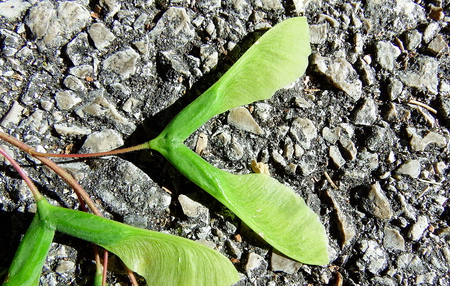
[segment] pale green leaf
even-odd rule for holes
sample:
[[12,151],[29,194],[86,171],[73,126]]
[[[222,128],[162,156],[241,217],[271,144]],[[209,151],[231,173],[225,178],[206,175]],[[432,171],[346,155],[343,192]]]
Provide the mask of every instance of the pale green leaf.
[[302,17],[288,19],[276,25],[268,31],[248,49],[245,53],[215,84],[178,114],[163,132],[161,136],[166,136],[178,141],[183,141],[194,131],[212,117],[235,107],[270,98],[278,89],[282,88],[298,79],[305,71],[308,64],[308,57],[311,52],[310,45],[309,30],[306,18]]
[[193,182],[213,196],[233,212],[253,230],[274,247],[287,256],[304,263],[318,265],[324,265],[329,262],[328,253],[328,239],[324,228],[317,214],[312,211],[305,203],[303,199],[290,188],[282,184],[275,179],[263,174],[234,175],[214,167],[207,162],[183,144],[177,143],[150,141],[151,147],[159,151],[182,173]]
[[144,277],[148,285],[169,286],[227,286],[239,281],[238,273],[230,261],[218,252],[194,241],[172,235],[138,228],[83,212],[52,206],[44,200],[39,203],[39,210],[45,210],[48,215],[46,219],[49,224],[55,225],[57,230],[75,237],[92,242],[103,247],[115,254],[132,270]]
[[16,252],[3,286],[11,286],[15,285],[20,286],[38,286],[43,267],[55,233],[55,229],[53,229],[41,218],[39,213],[34,216],[34,217],[27,231],[22,239]]

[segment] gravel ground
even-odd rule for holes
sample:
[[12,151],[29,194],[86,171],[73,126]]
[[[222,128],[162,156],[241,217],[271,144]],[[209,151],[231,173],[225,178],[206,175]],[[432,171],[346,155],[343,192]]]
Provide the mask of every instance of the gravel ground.
[[[218,79],[263,30],[289,17],[305,15],[310,25],[313,53],[305,76],[279,92],[271,99],[216,116],[190,137],[185,143],[215,166],[236,173],[249,173],[252,159],[268,164],[271,175],[298,192],[322,219],[330,239],[330,264],[326,266],[308,266],[283,257],[258,238],[228,210],[182,176],[158,154],[147,152],[89,160],[56,160],[78,180],[92,196],[106,216],[135,226],[172,233],[210,245],[232,259],[241,276],[240,285],[450,285],[449,173],[450,81],[449,34],[450,4],[443,0],[374,0],[345,2],[341,0],[207,0],[63,1],[10,0],[0,3],[0,129],[43,152],[93,152],[141,143],[155,136],[184,106]],[[3,162],[0,168],[0,250],[0,274],[8,268],[20,237],[25,231],[35,209],[33,198],[14,170]],[[57,235],[43,270],[41,285],[89,285],[94,277],[92,250],[86,243],[64,235]],[[71,208],[78,208],[76,197],[57,176],[11,146],[6,146],[52,203]],[[127,281],[121,269],[109,273],[110,285],[123,285]]]

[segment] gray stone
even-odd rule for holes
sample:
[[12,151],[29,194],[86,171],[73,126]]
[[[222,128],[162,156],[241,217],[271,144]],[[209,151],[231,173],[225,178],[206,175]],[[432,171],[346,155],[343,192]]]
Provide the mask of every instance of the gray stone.
[[220,8],[221,6],[221,0],[198,0],[200,1],[196,1],[196,7],[203,11],[205,13],[207,13],[215,10]]
[[136,69],[136,63],[140,56],[134,49],[130,48],[125,50],[117,52],[107,58],[103,62],[103,69],[113,71],[122,77],[122,79],[126,79],[135,73]]
[[180,54],[175,51],[163,51],[158,54],[159,58],[160,65],[164,67],[167,71],[165,76],[169,79],[179,81],[180,76],[189,77],[191,74],[189,70],[189,66]]
[[71,272],[75,270],[75,264],[73,261],[67,260],[60,260],[58,263],[58,264],[55,269],[55,273],[56,272],[60,274],[63,274],[69,272]]
[[346,162],[345,160],[340,152],[338,147],[334,145],[333,145],[329,147],[329,155],[332,160],[334,164],[338,169],[342,167]]
[[242,146],[238,143],[236,142],[232,142],[230,146],[230,150],[231,151],[227,152],[228,158],[232,161],[236,161],[240,160],[243,156],[244,154],[244,150]]
[[357,62],[357,66],[359,70],[363,80],[364,84],[368,86],[376,84],[375,71],[370,65],[366,63],[366,61],[360,58]]
[[388,85],[387,89],[388,95],[389,100],[394,101],[399,97],[403,89],[403,85],[401,81],[395,78],[391,78]]
[[321,45],[325,43],[327,39],[328,34],[328,24],[326,23],[321,23],[323,24],[310,25],[310,38],[311,44],[317,44]]
[[69,69],[69,73],[72,75],[77,77],[81,79],[85,79],[87,77],[92,77],[93,75],[93,67],[90,65],[81,65],[79,66],[73,67]]
[[182,48],[196,35],[189,16],[184,8],[169,7],[167,10],[158,21],[156,25],[149,33],[149,38],[150,42],[154,42],[158,50],[173,50]]
[[341,128],[340,127],[336,127],[332,129],[328,128],[329,127],[324,127],[322,130],[322,137],[327,141],[332,144],[335,144],[338,140],[340,136],[341,132]]
[[429,43],[435,36],[439,31],[440,30],[440,26],[438,22],[436,22],[432,21],[427,27],[424,32],[423,39],[425,43]]
[[382,41],[378,41],[376,45],[376,58],[381,67],[387,70],[393,70],[395,66],[395,62],[397,58],[401,53],[400,49],[392,44],[392,43]]
[[231,256],[232,255],[234,258],[239,259],[240,259],[242,255],[242,250],[232,241],[228,239],[227,241],[226,239],[226,245]]
[[411,253],[403,253],[398,257],[397,262],[397,267],[401,270],[407,270],[412,271],[418,273],[422,273],[424,268],[423,262],[421,260],[418,256]]
[[399,77],[402,82],[406,85],[412,87],[422,90],[428,91],[433,94],[437,94],[438,80],[438,76],[439,62],[435,58],[426,56],[417,56],[416,59],[416,63],[409,70],[403,71],[399,71]]
[[370,128],[371,130],[370,136],[366,139],[365,144],[368,150],[376,152],[386,152],[386,151],[391,149],[394,144],[394,140],[396,140],[396,137],[394,132],[388,127],[383,128],[383,127],[374,126]]
[[101,23],[96,23],[92,24],[88,31],[89,35],[97,49],[101,49],[100,50],[104,49],[111,44],[111,43],[115,38],[114,34],[103,24]]
[[430,144],[435,144],[437,147],[442,148],[446,146],[447,142],[446,138],[442,135],[435,132],[429,132],[422,138],[420,135],[416,134],[415,130],[412,128],[407,128],[408,135],[411,137],[410,144],[412,150],[416,152],[420,151],[424,151],[426,147]]
[[271,105],[264,103],[258,102],[256,103],[255,104],[255,109],[254,113],[256,116],[258,118],[263,121],[265,121],[272,117],[272,112],[273,108]]
[[111,18],[120,10],[121,6],[121,1],[117,0],[100,0],[100,3],[101,7],[106,8],[107,12],[108,10],[107,18]]
[[249,111],[246,108],[242,107],[237,107],[232,109],[229,113],[227,117],[227,120],[229,124],[234,126],[239,129],[259,135],[264,134],[264,132],[256,122],[253,118]]
[[370,98],[364,100],[363,104],[356,109],[353,114],[353,123],[357,125],[364,125],[369,126],[376,122],[378,109],[376,104],[374,100]]
[[291,259],[275,251],[272,251],[271,258],[270,262],[272,271],[277,272],[284,272],[289,274],[293,274],[297,272],[301,268],[302,264],[299,262]]
[[15,100],[10,109],[6,115],[2,118],[0,122],[0,126],[7,128],[11,127],[11,125],[16,127],[22,118],[22,113],[24,109],[17,101],[16,101]]
[[355,144],[350,140],[344,138],[340,138],[339,141],[343,149],[343,155],[351,160],[357,159],[356,158],[357,154],[357,150]]
[[144,30],[145,26],[145,24],[149,16],[149,15],[145,13],[141,13],[134,22],[133,24],[133,28],[136,30]]
[[91,129],[87,128],[80,127],[74,126],[68,126],[64,124],[54,124],[55,131],[59,134],[65,136],[71,136],[86,135],[91,133]]
[[280,10],[284,9],[282,3],[279,1],[281,0],[257,0],[255,4],[256,4],[257,7],[260,7],[267,10]]
[[1,3],[0,4],[0,16],[2,16],[6,18],[10,21],[14,21],[18,19],[22,14],[22,13],[26,11],[31,4],[29,2],[20,0],[8,0]]
[[250,252],[248,256],[247,262],[244,267],[244,269],[247,273],[247,276],[252,277],[253,277],[252,273],[251,272],[261,267],[265,264],[266,264],[264,258],[257,254],[253,252]]
[[86,88],[81,80],[74,76],[70,75],[68,75],[64,80],[63,82],[66,87],[74,91],[77,91],[81,92],[85,90]]
[[351,245],[356,235],[356,227],[351,216],[346,213],[346,210],[351,209],[351,207],[347,199],[343,197],[339,191],[335,191],[330,189],[326,190],[326,194],[330,199],[332,203],[335,210],[338,222],[338,228],[341,235],[342,243],[344,247]]
[[58,6],[55,10],[53,4],[49,1],[43,1],[34,6],[30,10],[26,22],[34,36],[42,42],[46,47],[56,47],[61,46],[68,42],[72,35],[80,31],[90,23],[91,19],[89,11],[84,7],[76,2],[68,1],[63,1],[58,3]]
[[318,165],[317,158],[316,160],[317,154],[313,151],[307,151],[301,156],[301,160],[299,161],[298,166],[302,174],[305,176],[309,175],[315,171],[316,171]]
[[362,82],[360,81],[357,73],[349,62],[343,58],[338,58],[334,60],[328,58],[315,55],[312,63],[316,65],[317,70],[322,74],[326,76],[336,87],[342,90],[348,94],[352,100],[356,101],[360,98],[362,91]]
[[373,274],[377,274],[381,271],[385,269],[387,265],[387,255],[376,241],[372,240],[363,240],[361,243],[361,250],[364,254],[362,259],[367,266],[366,269]]
[[89,54],[89,42],[88,37],[86,33],[81,33],[71,41],[67,44],[66,52],[71,61],[72,61],[73,65],[78,66],[82,64],[93,64],[90,62],[92,58]]
[[417,221],[411,228],[408,233],[408,238],[414,241],[418,241],[420,239],[427,228],[429,224],[428,218],[426,216],[422,215],[418,217]]
[[390,227],[385,227],[384,232],[383,244],[386,249],[404,251],[405,249],[405,241],[403,237],[398,230]]
[[388,198],[386,196],[379,183],[379,182],[374,183],[376,184],[371,185],[370,190],[368,194],[368,198],[369,206],[371,213],[376,217],[383,220],[387,220],[391,219],[393,215],[393,211]]
[[407,32],[405,38],[406,49],[410,51],[411,51],[417,48],[421,42],[422,40],[422,35],[418,30],[414,29]]
[[188,197],[188,196],[182,194],[178,196],[178,200],[182,208],[184,214],[189,217],[193,218],[197,218],[201,219],[204,223],[209,223],[210,217],[209,210],[204,206]]
[[430,52],[434,55],[438,55],[442,53],[447,47],[448,49],[448,43],[446,42],[441,34],[439,34],[428,44],[427,49]]
[[117,131],[110,129],[106,129],[99,132],[95,132],[89,135],[86,139],[82,147],[83,153],[91,153],[109,151],[118,148],[124,144],[122,137]]
[[427,272],[429,273],[422,274],[417,276],[415,281],[416,285],[424,284],[429,285],[434,285],[437,275],[437,273],[433,272]]
[[284,167],[287,165],[287,164],[284,158],[283,157],[278,151],[274,150],[272,152],[272,157],[275,162],[280,165]]
[[295,118],[293,121],[289,131],[290,131],[291,135],[295,138],[302,148],[306,149],[310,149],[311,147],[311,143],[317,136],[318,135],[317,130],[314,123],[310,120],[306,118]]
[[413,178],[418,178],[420,174],[421,170],[421,164],[419,160],[408,160],[406,161],[400,165],[396,171],[397,174],[406,175],[407,175]]
[[218,62],[218,53],[214,46],[207,44],[205,44],[200,47],[200,56],[202,63],[202,69],[203,73],[207,73],[209,72],[217,66]]
[[134,42],[133,43],[133,44],[138,51],[145,57],[147,57],[149,54],[149,47],[148,38],[147,36],[142,39]]

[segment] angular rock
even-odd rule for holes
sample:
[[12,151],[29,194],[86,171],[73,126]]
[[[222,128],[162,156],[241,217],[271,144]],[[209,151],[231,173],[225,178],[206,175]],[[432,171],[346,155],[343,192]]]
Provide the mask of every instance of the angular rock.
[[249,111],[246,108],[242,107],[237,107],[232,109],[229,113],[227,117],[227,120],[229,124],[234,126],[239,129],[259,135],[264,134],[264,132],[256,122],[253,118]]
[[344,138],[340,138],[339,141],[343,149],[344,156],[351,160],[357,159],[356,158],[357,154],[357,150],[355,144],[350,140]]
[[339,150],[340,149],[336,146],[333,145],[329,147],[329,155],[334,164],[338,169],[342,167],[346,162]]
[[413,178],[418,178],[420,174],[421,170],[421,164],[419,160],[408,160],[406,161],[400,165],[396,171],[397,174],[406,175],[407,175]]
[[10,21],[14,21],[18,19],[22,14],[22,13],[26,11],[31,4],[29,2],[20,0],[8,0],[1,3],[0,4],[0,16],[2,16],[6,18]]
[[314,123],[310,120],[306,118],[295,118],[293,121],[289,131],[290,131],[291,135],[295,138],[302,148],[306,149],[310,149],[311,145],[311,143],[317,136],[317,130]]
[[418,217],[417,221],[411,228],[408,233],[408,238],[414,241],[418,241],[420,239],[427,228],[429,224],[428,218],[426,216],[422,215]]
[[2,118],[0,122],[0,126],[7,128],[11,126],[9,125],[17,126],[21,119],[24,108],[16,101],[15,100],[12,106],[6,115]]
[[63,1],[58,3],[58,6],[55,10],[53,4],[49,1],[44,1],[38,3],[30,9],[26,22],[34,36],[42,42],[46,47],[56,47],[61,46],[68,42],[73,34],[80,31],[90,23],[91,19],[89,11],[84,7],[76,2],[68,1]]
[[310,25],[310,30],[311,44],[317,44],[321,45],[325,43],[327,39],[328,28],[328,24],[326,23],[321,23],[323,24]]
[[81,33],[71,41],[68,44],[66,49],[66,53],[74,65],[77,66],[83,64],[91,64],[92,57],[90,56],[89,49],[90,48],[89,43],[88,37],[86,33]]
[[95,23],[93,24],[92,24],[88,31],[90,37],[94,43],[96,47],[96,48],[101,50],[104,49],[111,44],[111,43],[115,38],[114,34],[103,24],[101,23]]
[[192,25],[191,20],[186,11],[185,8],[181,8],[169,7],[167,10],[158,21],[156,25],[149,33],[149,38],[150,42],[154,42],[158,50],[174,50],[183,48],[185,44],[189,42],[196,34]]
[[389,100],[394,101],[399,97],[403,89],[403,85],[401,81],[395,78],[391,78],[388,85],[387,89],[388,95]]
[[218,63],[219,55],[217,51],[213,46],[208,44],[205,44],[200,47],[200,56],[202,63],[202,69],[203,73],[207,73],[209,72],[216,67]]
[[360,98],[362,91],[362,84],[357,73],[349,62],[343,58],[339,58],[334,60],[329,58],[318,56],[320,55],[316,55],[313,59],[313,64],[315,64],[318,71],[322,74],[326,76],[336,87],[342,90],[348,94],[352,100],[356,101]]
[[122,77],[122,79],[126,79],[135,73],[136,69],[136,63],[140,56],[134,49],[130,48],[125,50],[117,52],[107,58],[103,62],[103,69],[113,71]]
[[434,55],[438,55],[442,53],[447,47],[448,49],[448,43],[446,42],[441,34],[440,34],[434,38],[428,45],[427,47],[427,51],[431,52]]
[[339,230],[342,238],[342,242],[343,248],[351,244],[356,235],[356,227],[353,221],[352,217],[345,212],[346,209],[351,209],[351,207],[347,200],[338,192],[330,189],[326,190],[326,194],[332,202],[337,216]]
[[447,144],[447,139],[442,135],[438,133],[434,132],[428,132],[423,138],[419,135],[414,132],[416,131],[410,128],[407,128],[408,135],[411,137],[410,144],[412,150],[417,152],[420,151],[424,151],[426,147],[430,144],[434,143],[437,147],[442,148],[446,146]]
[[400,49],[392,44],[392,43],[382,41],[378,41],[376,45],[376,58],[381,67],[387,70],[393,70],[395,66],[395,62],[397,58],[401,53]]
[[82,147],[83,153],[93,153],[98,152],[109,151],[118,148],[124,144],[122,137],[117,131],[110,129],[106,129],[100,132],[95,132],[89,135],[86,139]]
[[370,98],[364,100],[363,104],[356,109],[353,114],[353,123],[357,125],[364,125],[369,126],[376,122],[378,109],[376,104],[374,100]]
[[370,128],[371,132],[368,138],[366,139],[365,144],[368,150],[375,152],[385,152],[391,149],[396,139],[395,133],[388,127],[383,128],[383,127],[374,126]]
[[376,182],[376,183],[370,186],[370,190],[367,196],[367,201],[368,209],[371,213],[373,215],[378,218],[383,220],[387,220],[391,219],[393,215],[393,211],[388,198],[386,196],[379,183],[380,182]]
[[210,217],[209,210],[204,206],[188,197],[189,196],[183,195],[182,194],[178,196],[178,201],[179,201],[182,208],[184,214],[189,217],[193,218],[197,218],[201,219],[204,223],[209,223]]
[[81,80],[74,76],[70,75],[66,77],[63,82],[66,87],[74,91],[78,91],[81,92],[85,90],[86,88]]
[[293,274],[297,272],[300,268],[303,265],[299,262],[291,259],[275,251],[272,251],[271,258],[270,262],[272,271],[277,272],[284,272],[289,274]]
[[417,48],[420,44],[422,40],[422,35],[418,30],[414,29],[407,32],[405,38],[406,49],[410,51],[411,51]]
[[91,129],[87,128],[80,127],[74,126],[67,126],[63,124],[55,124],[54,127],[57,133],[61,135],[67,136],[71,136],[86,135],[91,133]]
[[434,94],[438,93],[437,86],[438,88],[438,76],[439,62],[435,58],[427,56],[418,56],[415,63],[411,67],[411,68],[405,71],[399,71],[399,78],[405,85],[416,88],[420,90],[424,90]]
[[390,227],[385,227],[384,232],[383,244],[386,249],[404,251],[405,249],[405,241],[403,237],[398,230]]
[[373,240],[363,240],[361,243],[361,250],[364,254],[362,259],[367,266],[366,269],[373,274],[377,274],[381,271],[385,269],[387,265],[387,258],[388,258],[386,254],[377,242]]

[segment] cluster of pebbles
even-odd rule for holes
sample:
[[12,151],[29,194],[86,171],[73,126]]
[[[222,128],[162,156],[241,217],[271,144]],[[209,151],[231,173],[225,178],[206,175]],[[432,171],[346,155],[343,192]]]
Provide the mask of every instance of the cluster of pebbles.
[[[450,69],[449,44],[450,4],[441,0],[370,0],[366,1],[320,0],[160,0],[40,1],[7,0],[0,3],[0,129],[43,152],[97,152],[144,142],[159,132],[179,110],[218,79],[264,30],[287,18],[299,15],[308,17],[313,52],[307,73],[295,83],[277,92],[272,99],[237,108],[213,118],[187,139],[186,144],[215,166],[234,173],[250,173],[252,160],[268,167],[267,172],[295,190],[321,218],[330,240],[330,265],[310,266],[286,258],[261,240],[231,212],[184,178],[158,154],[146,152],[118,157],[83,160],[56,160],[81,183],[98,204],[105,216],[136,226],[174,234],[199,241],[216,249],[231,259],[241,275],[240,285],[450,285],[450,214],[448,209],[450,160]],[[0,241],[0,266],[0,273],[7,270],[18,242],[36,208],[32,196],[10,165],[3,161],[0,168],[0,214],[3,229]],[[95,273],[91,250],[85,243],[61,234],[55,240],[42,273],[41,285],[84,285],[92,282]],[[54,174],[11,146],[0,143],[20,163],[53,204],[74,208],[79,205],[72,191]],[[110,285],[122,285],[127,281],[120,269],[109,274]]]

